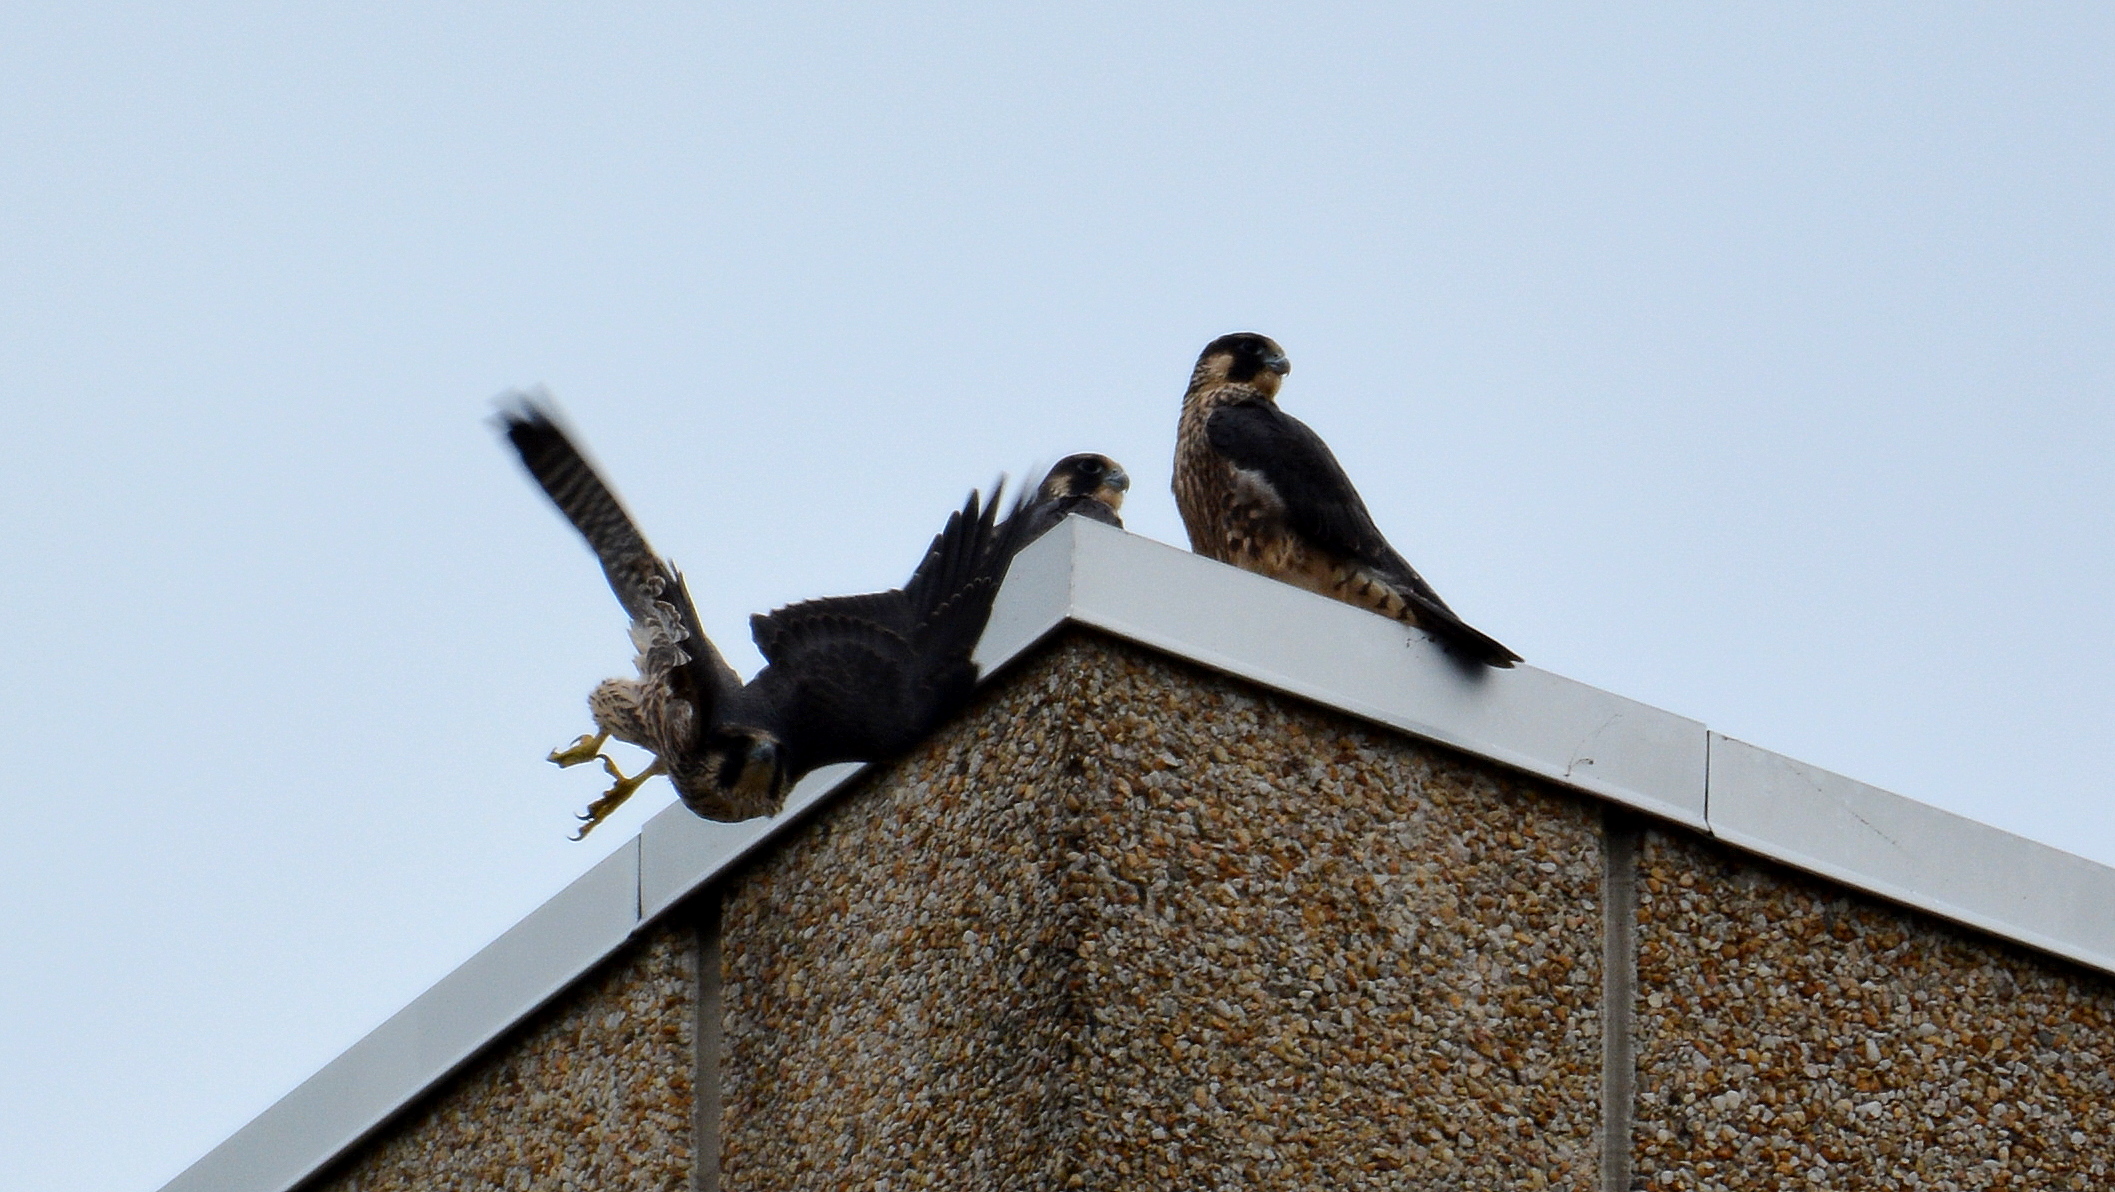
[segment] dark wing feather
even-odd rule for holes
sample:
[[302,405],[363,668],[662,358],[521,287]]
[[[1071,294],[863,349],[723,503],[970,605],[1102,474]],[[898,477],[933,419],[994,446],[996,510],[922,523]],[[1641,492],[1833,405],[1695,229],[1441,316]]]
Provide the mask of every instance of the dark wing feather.
[[1259,473],[1284,503],[1288,526],[1315,545],[1363,564],[1411,589],[1441,609],[1446,607],[1437,594],[1385,540],[1349,478],[1324,441],[1311,428],[1266,401],[1227,405],[1212,413],[1206,430],[1213,448],[1240,468]]
[[1005,522],[998,521],[1001,480],[986,502],[974,490],[937,535],[904,590],[916,627],[916,639],[927,649],[959,651],[965,658],[982,632],[992,599],[1026,533],[1030,519],[1020,516],[1027,503],[1025,495],[1016,499]]
[[768,664],[777,662],[811,633],[835,631],[849,624],[869,624],[889,629],[900,637],[907,638],[914,624],[904,593],[900,589],[883,592],[812,599],[791,604],[750,618],[752,640]]
[[546,410],[525,398],[499,415],[502,429],[531,476],[594,552],[612,589],[625,611],[634,618],[645,616],[658,592],[667,588],[667,571],[612,491]]
[[967,584],[980,553],[1007,531],[978,523],[978,495],[973,492],[963,511],[954,512],[940,534],[935,537],[904,587],[877,593],[810,599],[751,617],[752,639],[767,661],[777,661],[793,644],[815,633],[841,633],[854,624],[870,625],[908,641],[938,603]]
[[655,600],[673,606],[689,636],[683,648],[688,658],[678,694],[692,700],[700,726],[708,719],[713,700],[740,681],[705,635],[681,574],[653,551],[612,490],[546,409],[525,395],[499,414],[500,426],[531,476],[592,550],[621,606],[635,622],[650,615]]
[[787,626],[774,661],[737,695],[729,718],[768,729],[781,740],[787,772],[796,779],[815,767],[841,761],[873,761],[898,753],[923,734],[905,695],[906,680],[914,668],[910,643],[889,628],[856,614],[813,608]]
[[935,538],[903,590],[806,601],[752,619],[752,634],[772,662],[740,696],[744,714],[771,725],[787,746],[789,768],[796,773],[835,761],[879,759],[909,748],[962,705],[974,690],[976,669],[969,659],[988,619],[992,601],[1010,559],[1015,537],[995,522],[997,501],[984,505],[975,492]]
[[674,694],[690,703],[693,709],[692,732],[694,738],[701,737],[714,719],[715,712],[727,695],[741,687],[741,680],[703,631],[702,624],[682,574],[671,565],[664,564],[672,581],[661,600],[674,607],[687,635],[681,647],[688,660],[672,677],[671,686]]
[[1520,659],[1511,650],[1464,622],[1385,539],[1341,465],[1318,433],[1268,401],[1224,405],[1210,415],[1205,428],[1212,447],[1237,467],[1258,473],[1283,502],[1288,528],[1317,547],[1355,561],[1391,583],[1419,612],[1419,623],[1455,651],[1490,666],[1509,666]]

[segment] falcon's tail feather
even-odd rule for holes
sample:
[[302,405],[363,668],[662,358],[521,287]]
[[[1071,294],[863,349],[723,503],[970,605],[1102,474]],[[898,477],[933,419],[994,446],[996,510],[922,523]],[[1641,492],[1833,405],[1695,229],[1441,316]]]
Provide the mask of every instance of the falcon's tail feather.
[[[964,682],[975,678],[967,660],[985,626],[994,596],[1028,521],[1017,516],[999,523],[1001,478],[989,502],[974,490],[933,539],[904,588],[883,592],[803,601],[751,618],[752,636],[762,654],[775,665],[804,642],[856,625],[861,633],[883,635],[899,644],[913,667],[930,681],[960,671]],[[1021,511],[1026,498],[1016,498],[1011,512]]]
[[1488,635],[1472,627],[1442,605],[1437,610],[1418,607],[1418,625],[1429,633],[1445,650],[1466,661],[1496,668],[1509,668],[1522,661],[1521,656]]

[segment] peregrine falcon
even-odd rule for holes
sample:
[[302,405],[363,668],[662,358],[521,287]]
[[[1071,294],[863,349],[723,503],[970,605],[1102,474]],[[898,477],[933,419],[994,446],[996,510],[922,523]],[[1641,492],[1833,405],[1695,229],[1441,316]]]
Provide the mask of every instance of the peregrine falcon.
[[1023,547],[1059,524],[1066,516],[1076,513],[1121,529],[1119,510],[1131,482],[1126,472],[1111,458],[1090,452],[1068,456],[1052,467],[1036,490],[1034,498],[1020,516],[1027,519],[1018,539]]
[[[703,818],[728,822],[777,813],[792,785],[813,768],[836,762],[882,760],[910,747],[969,700],[978,675],[970,656],[984,627],[1018,532],[997,523],[998,493],[987,503],[975,491],[949,519],[903,589],[807,601],[752,618],[752,633],[768,664],[745,685],[705,635],[680,572],[653,552],[614,494],[544,408],[524,395],[499,415],[500,426],[533,478],[591,547],[631,624],[637,677],[605,680],[588,698],[597,732],[549,755],[561,767],[600,760],[616,784],[582,814],[582,838],[655,774],[667,774],[686,807]],[[629,778],[600,750],[611,736],[649,750],[656,761]]]
[[1458,658],[1495,667],[1511,667],[1519,655],[1464,622],[1384,539],[1340,464],[1316,432],[1278,408],[1275,398],[1290,365],[1281,348],[1267,336],[1239,332],[1211,341],[1198,359],[1183,401],[1174,464],[1173,490],[1194,551],[1390,617],[1423,629]]

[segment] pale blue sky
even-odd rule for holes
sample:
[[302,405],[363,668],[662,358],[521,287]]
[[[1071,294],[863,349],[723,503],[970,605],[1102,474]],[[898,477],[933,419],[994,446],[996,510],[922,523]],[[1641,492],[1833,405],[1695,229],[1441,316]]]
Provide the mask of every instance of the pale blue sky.
[[792,598],[895,584],[967,487],[1072,450],[1106,450],[1134,472],[1133,528],[1183,543],[1166,484],[1176,402],[1196,349],[1225,330],[1265,330],[1295,361],[1283,404],[1329,437],[1397,545],[1469,619],[1543,666],[1880,785],[2115,863],[2115,799],[2097,752],[2115,720],[2115,489],[2106,462],[2115,443],[2115,19],[2100,5],[1058,6],[1043,15],[940,6],[366,6],[335,13],[281,5],[79,5],[0,10],[0,395],[8,427],[0,604],[0,1188],[153,1189],[620,842],[669,797],[662,785],[582,845],[564,838],[595,780],[540,761],[585,726],[583,695],[629,659],[621,618],[588,557],[496,446],[483,419],[502,388],[550,384],[657,542],[688,570],[714,636],[747,668],[746,614]]

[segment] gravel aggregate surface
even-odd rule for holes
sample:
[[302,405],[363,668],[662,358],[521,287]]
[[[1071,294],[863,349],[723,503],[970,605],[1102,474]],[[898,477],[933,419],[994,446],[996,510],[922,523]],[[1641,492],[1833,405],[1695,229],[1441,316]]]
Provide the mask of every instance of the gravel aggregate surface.
[[1110,639],[1079,633],[1048,647],[933,741],[821,815],[730,886],[725,923],[726,1165],[730,1189],[911,1188],[1259,1188],[1590,1189],[1597,1166],[1600,840],[1596,807],[1536,782]]
[[1637,1185],[1647,1189],[1935,1189],[2108,1189],[2115,1155],[2115,985],[2108,978],[1910,910],[1888,906],[1678,830],[1647,832],[1640,860]]

